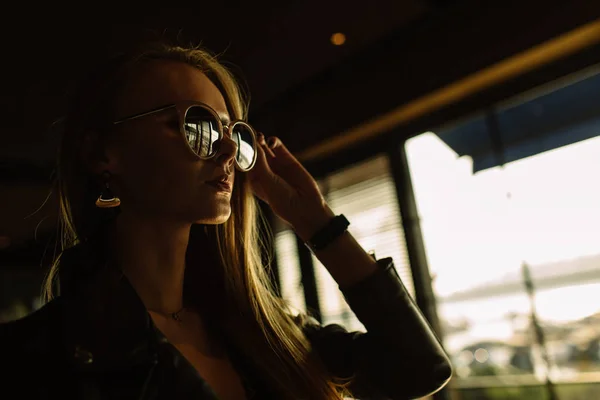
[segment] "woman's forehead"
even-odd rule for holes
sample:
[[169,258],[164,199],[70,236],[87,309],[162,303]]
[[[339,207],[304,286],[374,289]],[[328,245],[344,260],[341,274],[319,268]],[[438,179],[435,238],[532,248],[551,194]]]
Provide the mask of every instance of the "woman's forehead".
[[205,103],[214,109],[219,115],[228,116],[227,106],[224,97],[216,86],[203,72],[192,66],[182,62],[166,60],[152,60],[139,67],[126,85],[122,94],[117,101],[117,110],[126,115],[185,100],[190,100]]

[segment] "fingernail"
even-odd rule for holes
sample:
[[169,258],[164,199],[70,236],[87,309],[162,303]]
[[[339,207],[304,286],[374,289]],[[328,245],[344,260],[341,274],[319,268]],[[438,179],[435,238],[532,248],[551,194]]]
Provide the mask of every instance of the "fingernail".
[[258,133],[258,142],[261,144],[266,144],[266,142],[263,134],[262,133]]

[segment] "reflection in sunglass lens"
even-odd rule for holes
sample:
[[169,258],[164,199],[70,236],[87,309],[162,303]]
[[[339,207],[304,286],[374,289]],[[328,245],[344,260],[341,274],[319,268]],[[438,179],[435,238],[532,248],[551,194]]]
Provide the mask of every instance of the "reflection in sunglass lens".
[[252,167],[256,157],[254,138],[250,127],[246,124],[242,122],[237,122],[232,128],[232,139],[237,143],[237,149],[236,160],[239,167],[243,170],[247,170]]
[[189,145],[196,153],[202,157],[207,157],[212,156],[218,151],[219,127],[218,122],[213,114],[209,110],[199,106],[193,106],[188,109],[185,116],[184,123],[185,135]]
[[[217,153],[219,144],[219,122],[213,112],[204,107],[195,105],[189,108],[186,113],[184,121],[184,125],[185,135],[189,145],[196,153],[202,157],[212,157]],[[249,170],[254,164],[256,157],[256,146],[254,136],[249,125],[243,122],[239,121],[234,123],[231,129],[231,139],[236,143],[237,147],[236,159],[238,167],[242,170]]]

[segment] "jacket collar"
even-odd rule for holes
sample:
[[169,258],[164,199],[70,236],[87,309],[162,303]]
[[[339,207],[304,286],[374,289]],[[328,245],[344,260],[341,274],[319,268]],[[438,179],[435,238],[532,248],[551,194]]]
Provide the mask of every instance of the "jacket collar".
[[[59,278],[61,295],[57,300],[63,304],[63,332],[67,357],[77,369],[88,371],[119,371],[128,370],[137,365],[156,365],[160,359],[163,366],[169,365],[177,371],[174,387],[186,393],[204,393],[194,398],[216,399],[212,391],[191,365],[167,340],[154,324],[141,299],[125,275],[117,268],[103,261],[101,257],[90,245],[83,243],[65,251],[61,259]],[[254,369],[253,365],[236,351],[231,342],[227,341],[232,362],[243,371],[250,372]],[[254,375],[248,376],[242,372],[242,380],[248,394],[252,393],[259,384],[262,389],[263,383]]]

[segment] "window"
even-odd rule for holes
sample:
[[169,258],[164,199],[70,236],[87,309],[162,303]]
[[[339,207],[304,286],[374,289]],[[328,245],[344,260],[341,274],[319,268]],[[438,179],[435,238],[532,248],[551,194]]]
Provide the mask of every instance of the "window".
[[498,105],[494,109],[448,128],[422,134],[406,142],[405,146],[428,259],[441,320],[445,345],[453,360],[456,371],[453,388],[461,391],[459,399],[529,398],[544,399],[552,388],[544,384],[549,377],[554,383],[555,397],[565,400],[600,398],[600,189],[597,182],[600,171],[600,68],[594,67],[546,87],[521,95],[519,101]]
[[[592,138],[473,174],[473,160],[469,157],[460,157],[433,132],[425,133],[408,141],[406,146],[426,249],[444,332],[445,345],[453,358],[458,385],[473,385],[475,381],[504,375],[502,382],[542,384],[547,374],[556,382],[598,382],[600,377],[599,339],[600,335],[600,187],[596,181],[600,173],[600,130]],[[543,350],[536,338],[532,315],[534,308],[545,338],[550,363],[545,360]],[[528,271],[535,290],[533,299],[528,296],[524,271]],[[596,398],[600,393],[597,385],[588,398]]]

